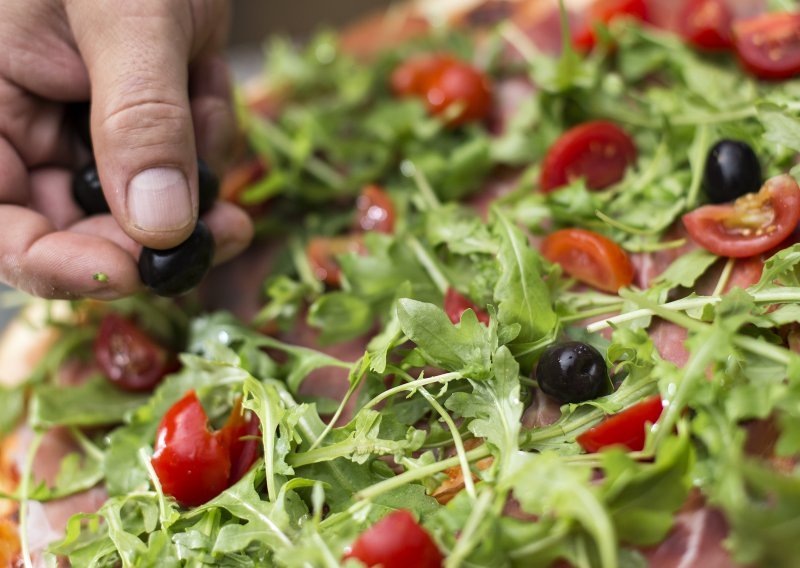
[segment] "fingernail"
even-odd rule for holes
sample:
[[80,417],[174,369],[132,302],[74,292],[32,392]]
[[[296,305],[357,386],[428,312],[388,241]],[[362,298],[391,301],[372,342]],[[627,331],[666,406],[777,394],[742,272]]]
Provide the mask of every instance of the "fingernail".
[[129,183],[127,199],[128,211],[131,222],[139,229],[147,231],[171,231],[183,228],[193,222],[193,209],[188,181],[179,169],[161,167],[146,170],[136,175]]

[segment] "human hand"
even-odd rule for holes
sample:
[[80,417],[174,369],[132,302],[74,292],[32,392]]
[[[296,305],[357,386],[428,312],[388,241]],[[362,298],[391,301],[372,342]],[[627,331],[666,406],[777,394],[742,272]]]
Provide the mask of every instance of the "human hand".
[[[227,0],[4,0],[0,4],[0,204],[0,280],[41,297],[113,299],[133,293],[141,287],[136,261],[142,245],[163,250],[183,242],[195,227],[198,209],[197,154],[219,171],[235,130],[225,63],[216,55],[227,31]],[[91,99],[91,134],[101,182],[113,215],[84,216],[73,200],[71,190],[73,171],[90,158],[68,116],[71,104]],[[241,253],[252,237],[252,225],[246,214],[231,204],[219,203],[203,218],[215,236],[217,263]]]

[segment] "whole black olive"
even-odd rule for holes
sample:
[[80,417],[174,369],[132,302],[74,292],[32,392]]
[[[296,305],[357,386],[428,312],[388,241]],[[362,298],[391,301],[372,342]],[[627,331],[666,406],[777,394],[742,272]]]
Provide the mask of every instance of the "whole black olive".
[[198,175],[199,197],[199,215],[203,215],[212,208],[219,195],[220,187],[219,179],[211,170],[204,160],[198,158]]
[[141,281],[154,293],[161,296],[177,296],[187,292],[199,284],[211,266],[215,247],[213,236],[205,223],[199,220],[195,229],[186,241],[171,249],[159,250],[146,247],[142,249],[138,264]]
[[81,170],[74,176],[72,186],[73,197],[75,201],[84,212],[88,215],[107,213],[111,212],[104,196],[97,169],[96,164],[92,162]]
[[746,194],[758,191],[762,185],[762,176],[760,163],[753,149],[745,142],[725,139],[720,141],[711,148],[706,160],[704,174],[704,187],[709,200],[714,203],[724,203],[732,201]]
[[542,355],[536,367],[535,377],[542,391],[562,403],[575,403],[593,399],[610,392],[610,382],[604,357],[593,347],[581,342],[565,342],[550,346]]

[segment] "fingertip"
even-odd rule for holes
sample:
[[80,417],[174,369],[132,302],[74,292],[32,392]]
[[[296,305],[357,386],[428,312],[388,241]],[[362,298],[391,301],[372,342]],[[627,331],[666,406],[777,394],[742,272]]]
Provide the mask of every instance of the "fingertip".
[[210,212],[203,218],[214,235],[216,246],[214,264],[219,265],[237,256],[245,250],[252,241],[254,234],[254,227],[251,219],[242,209],[232,204],[224,202],[218,202]]

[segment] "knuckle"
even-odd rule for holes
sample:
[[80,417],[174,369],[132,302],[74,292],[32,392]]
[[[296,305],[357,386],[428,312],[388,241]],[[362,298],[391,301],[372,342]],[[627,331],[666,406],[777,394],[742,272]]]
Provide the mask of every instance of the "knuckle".
[[151,89],[132,89],[112,105],[102,118],[100,125],[102,132],[112,140],[122,138],[126,146],[133,147],[180,145],[185,142],[186,132],[191,128],[191,116],[187,104],[176,97],[165,96]]

